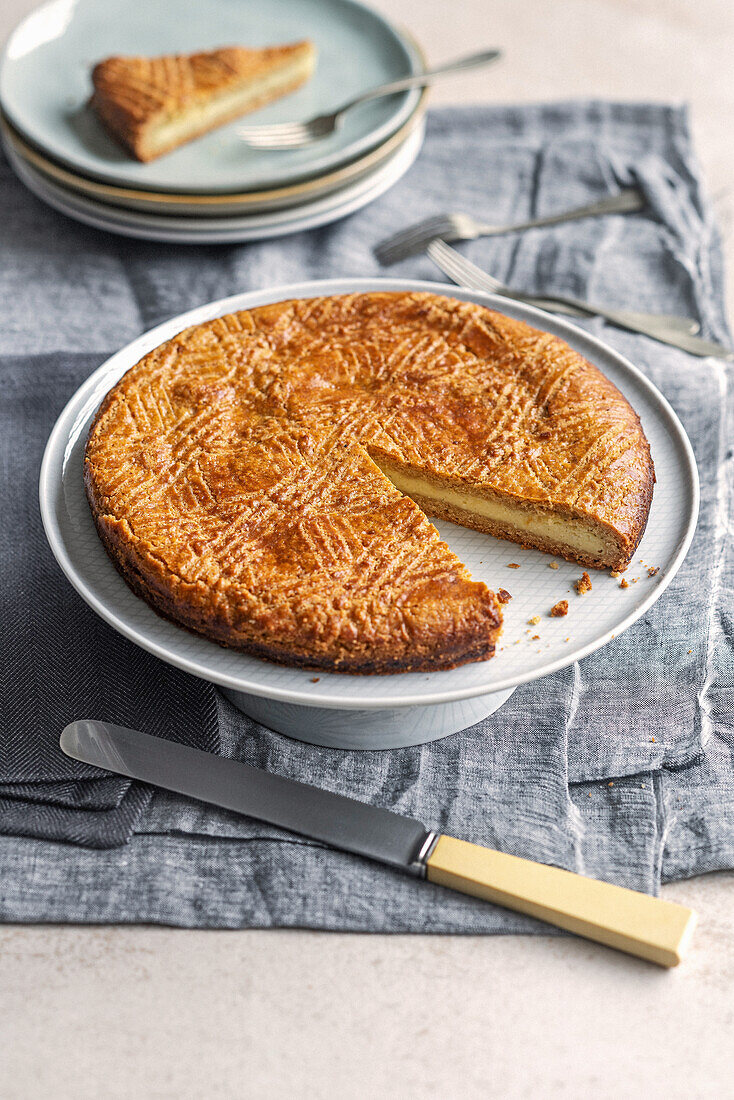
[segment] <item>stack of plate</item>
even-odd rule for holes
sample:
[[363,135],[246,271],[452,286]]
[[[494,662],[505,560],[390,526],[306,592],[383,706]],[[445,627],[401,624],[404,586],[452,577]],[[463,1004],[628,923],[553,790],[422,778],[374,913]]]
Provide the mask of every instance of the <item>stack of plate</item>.
[[324,225],[352,213],[387,191],[411,166],[422,145],[425,92],[416,90],[372,101],[350,112],[338,134],[307,147],[289,151],[258,151],[247,146],[237,137],[238,120],[146,165],[136,162],[107,135],[89,106],[91,66],[106,56],[187,53],[229,45],[264,46],[310,38],[319,53],[314,77],[298,91],[246,117],[248,124],[301,120],[329,110],[370,87],[422,70],[423,58],[414,42],[373,10],[353,0],[269,0],[265,5],[246,0],[207,0],[207,4],[171,4],[171,0],[127,0],[122,10],[118,0],[53,0],[27,17],[7,42],[0,68],[0,124],[3,144],[16,174],[40,199],[74,219],[122,235],[166,242],[211,243],[257,240]]

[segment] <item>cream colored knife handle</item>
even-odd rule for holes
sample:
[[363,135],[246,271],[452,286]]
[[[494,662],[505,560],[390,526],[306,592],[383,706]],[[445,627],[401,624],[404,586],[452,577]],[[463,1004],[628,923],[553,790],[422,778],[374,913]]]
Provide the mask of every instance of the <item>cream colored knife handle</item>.
[[576,934],[640,957],[665,967],[677,966],[685,952],[696,923],[696,914],[687,908],[634,891],[553,867],[505,854],[450,837],[441,835],[426,861],[426,876],[429,881],[535,917]]

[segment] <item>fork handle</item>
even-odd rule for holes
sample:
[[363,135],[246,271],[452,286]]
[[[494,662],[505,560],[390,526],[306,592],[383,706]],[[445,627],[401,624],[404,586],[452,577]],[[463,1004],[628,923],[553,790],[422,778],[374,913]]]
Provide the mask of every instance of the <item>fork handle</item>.
[[567,313],[576,310],[586,316],[598,315],[627,330],[647,336],[660,342],[700,357],[715,357],[734,362],[734,351],[716,342],[701,338],[677,325],[671,326],[664,315],[651,315],[644,322],[636,319],[634,314],[623,311],[609,310],[576,299],[552,296],[536,296],[494,288],[492,292],[550,311]]
[[[668,314],[647,313],[623,310],[613,311],[618,318],[632,324],[643,326],[647,329],[669,330],[690,335],[694,335],[700,331],[700,324],[692,318]],[[550,309],[558,313],[574,317],[588,317],[596,314],[597,310],[588,303],[583,309],[580,302],[578,306],[572,305],[568,302],[553,298],[532,296],[532,304],[536,304],[539,308]]]
[[489,64],[499,59],[502,55],[501,50],[493,49],[478,52],[423,72],[382,85],[361,94],[340,107],[336,113],[340,114],[365,101],[418,87],[422,87],[432,83],[434,79],[451,74],[476,68]]
[[603,313],[589,303],[584,305],[579,301],[578,305],[572,305],[570,300],[533,296],[531,304],[535,304],[542,308],[548,308],[559,313],[575,317],[587,317],[599,314],[624,327],[636,326],[635,330],[645,334],[652,331],[669,332],[691,335],[696,335],[700,330],[700,325],[696,320],[682,316],[621,310],[610,310]]
[[671,322],[667,315],[641,314],[623,310],[609,309],[572,297],[551,295],[544,295],[541,300],[582,311],[589,315],[596,315],[602,317],[623,328],[646,335],[664,336],[670,334],[692,333],[691,320],[684,318]]
[[551,226],[582,218],[610,213],[626,213],[644,209],[645,201],[641,193],[635,188],[628,188],[598,201],[573,209],[507,226],[497,226],[481,223],[476,226],[476,236],[494,236],[527,229]]

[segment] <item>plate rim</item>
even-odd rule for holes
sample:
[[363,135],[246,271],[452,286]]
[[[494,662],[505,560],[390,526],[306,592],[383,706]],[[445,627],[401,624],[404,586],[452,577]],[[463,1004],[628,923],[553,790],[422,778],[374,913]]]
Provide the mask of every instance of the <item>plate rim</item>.
[[[204,680],[236,691],[289,703],[340,709],[372,710],[448,703],[494,693],[548,676],[590,655],[630,628],[663,594],[679,570],[696,531],[700,504],[700,484],[694,452],[681,421],[663,394],[641,370],[605,342],[573,324],[525,303],[448,284],[421,280],[348,277],[309,281],[240,293],[200,305],[175,316],[145,332],[107,358],[77,389],[59,414],[46,443],[39,476],[39,504],[45,534],[55,560],[79,595],[100,617],[121,634],[160,659]],[[440,690],[430,689],[418,694],[358,699],[357,704],[348,697],[349,679],[345,676],[344,697],[320,695],[317,691],[264,685],[241,676],[226,674],[176,652],[170,646],[147,637],[145,631],[123,621],[98,598],[69,557],[54,514],[54,499],[62,479],[53,477],[78,418],[106,375],[111,375],[111,386],[146,353],[189,325],[200,323],[230,311],[293,298],[376,291],[425,291],[473,301],[569,339],[570,346],[586,345],[593,356],[610,357],[623,372],[627,372],[661,410],[684,458],[691,491],[691,506],[685,530],[670,564],[648,596],[612,629],[593,641],[529,672],[513,674],[490,684]],[[214,641],[210,643],[214,655],[221,649]],[[370,682],[379,682],[380,676],[370,676]],[[394,683],[395,674],[385,677]]]
[[[250,193],[266,194],[286,188],[294,188],[348,168],[353,161],[370,155],[408,123],[425,99],[425,89],[408,89],[401,105],[396,107],[390,118],[352,143],[341,155],[336,149],[330,158],[323,159],[284,184],[278,184],[276,180],[269,181],[250,189]],[[99,184],[134,190],[125,179],[90,165],[81,165],[56,147],[50,147],[27,130],[2,91],[8,77],[10,59],[9,54],[17,37],[22,35],[28,24],[46,10],[70,0],[43,0],[15,25],[0,49],[0,100],[3,112],[22,138],[38,147],[39,155],[50,154],[59,166]],[[425,68],[425,55],[411,34],[400,25],[365,0],[331,0],[352,9],[356,9],[372,19],[391,36],[407,58],[410,69],[409,75],[415,75]],[[188,192],[184,186],[180,193],[184,196],[196,196],[200,191],[194,186]],[[233,193],[215,185],[209,191],[212,195]],[[159,184],[152,192],[164,195],[168,193],[166,186]],[[76,9],[82,0],[71,0],[71,7]],[[170,192],[175,195],[179,193],[172,188]]]
[[16,154],[23,157],[40,172],[49,176],[61,185],[82,193],[89,192],[98,202],[108,199],[110,204],[126,208],[126,202],[148,203],[152,206],[201,206],[207,209],[236,204],[258,208],[287,208],[291,201],[313,192],[324,197],[340,187],[369,173],[373,167],[380,167],[410,136],[421,124],[425,118],[429,88],[424,88],[414,111],[402,126],[391,135],[386,141],[332,172],[315,176],[301,182],[280,188],[260,191],[180,194],[123,188],[89,179],[49,159],[18,132],[3,112],[0,103],[0,135],[15,147]]
[[[424,126],[421,122],[406,138],[402,145],[373,170],[341,188],[303,203],[274,210],[204,218],[192,216],[158,214],[112,206],[66,188],[45,176],[10,146],[4,147],[11,166],[22,183],[39,198],[66,215],[81,220],[85,212],[89,217],[87,224],[95,225],[93,219],[118,225],[117,233],[128,227],[152,233],[165,233],[187,235],[187,243],[211,243],[211,237],[220,234],[231,240],[238,232],[265,232],[282,227],[290,232],[305,219],[324,216],[347,207],[345,214],[352,212],[352,204],[366,197],[365,206],[376,189],[392,187],[394,172],[399,171],[398,179],[413,164],[420,152],[424,136]],[[0,134],[0,145],[5,142]]]

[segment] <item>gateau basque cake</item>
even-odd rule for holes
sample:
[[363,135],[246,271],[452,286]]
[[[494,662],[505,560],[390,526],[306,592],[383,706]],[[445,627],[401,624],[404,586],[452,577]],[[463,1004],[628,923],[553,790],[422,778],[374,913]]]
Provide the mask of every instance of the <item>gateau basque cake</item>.
[[150,161],[207,132],[292,91],[309,79],[315,63],[315,49],[308,40],[297,43],[262,49],[231,47],[191,54],[151,58],[114,56],[100,62],[92,71],[93,94],[91,104],[110,133],[140,161]]
[[186,330],[145,356],[107,395],[90,430],[85,459],[85,486],[98,532],[110,556],[133,590],[164,616],[225,645],[280,662],[330,670],[369,673],[447,668],[492,656],[501,624],[500,603],[483,583],[474,582],[426,517],[426,513],[598,568],[624,569],[642,536],[651,502],[654,474],[648,444],[634,410],[602,373],[558,338],[475,304],[428,293],[368,293],[282,302],[232,314]]

